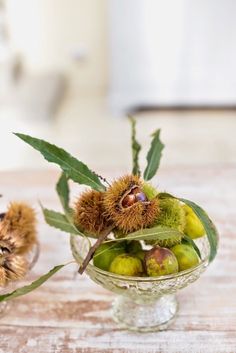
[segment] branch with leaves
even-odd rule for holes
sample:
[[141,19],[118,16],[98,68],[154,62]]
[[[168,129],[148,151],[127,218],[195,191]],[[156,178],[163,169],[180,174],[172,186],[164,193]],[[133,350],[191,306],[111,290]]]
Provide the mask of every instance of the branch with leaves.
[[[182,242],[192,246],[201,259],[201,254],[194,240],[182,231],[162,224],[145,224],[144,220],[145,212],[153,212],[154,209],[158,210],[157,203],[165,199],[175,199],[179,202],[188,206],[200,220],[203,226],[210,245],[209,261],[213,260],[216,256],[218,244],[218,234],[215,226],[203,209],[193,202],[182,198],[176,198],[170,194],[154,192],[150,186],[147,188],[147,183],[156,176],[160,163],[164,146],[160,138],[160,129],[153,133],[150,147],[146,157],[147,164],[143,174],[143,181],[141,181],[141,169],[139,163],[139,158],[141,150],[141,145],[136,138],[136,122],[133,117],[129,117],[131,125],[132,169],[132,174],[128,177],[121,178],[119,182],[109,183],[107,179],[93,171],[85,164],[63,149],[46,141],[20,133],[14,134],[39,152],[48,162],[56,164],[61,169],[61,175],[56,185],[56,190],[62,207],[63,213],[45,208],[41,205],[45,221],[51,226],[71,235],[97,239],[91,247],[79,271],[83,273],[97,248],[103,243],[119,242],[132,240],[150,242],[157,244],[178,243]],[[94,233],[86,231],[85,227],[75,222],[75,211],[70,205],[70,191],[69,184],[70,180],[78,184],[91,187],[91,204],[96,203],[96,213],[100,214],[103,224],[103,231],[93,218]],[[28,293],[39,287],[67,264],[57,266],[31,284],[18,289],[10,293],[0,296],[0,301],[9,300]],[[127,220],[131,220],[132,213],[127,215],[127,207],[137,202],[144,204],[139,217],[140,222],[139,227],[132,226],[129,230],[129,224]],[[110,235],[112,230],[123,226],[122,235],[115,239]],[[113,211],[114,198],[112,192],[117,187],[117,194],[122,195]],[[105,216],[107,209],[103,212],[105,205],[111,211],[112,225],[107,219],[107,227]],[[115,214],[116,210],[124,214],[126,219],[122,220]],[[149,198],[143,193],[142,185],[148,189]],[[87,217],[96,217],[92,211]],[[127,182],[127,190],[121,190]],[[86,194],[84,204],[89,203]]]

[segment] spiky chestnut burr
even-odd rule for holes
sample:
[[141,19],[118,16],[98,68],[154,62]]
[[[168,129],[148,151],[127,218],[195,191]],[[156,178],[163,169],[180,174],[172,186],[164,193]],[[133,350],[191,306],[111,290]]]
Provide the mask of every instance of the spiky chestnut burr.
[[154,198],[153,200],[149,201],[142,189],[143,181],[138,176],[132,175],[126,175],[113,182],[113,183],[107,190],[104,195],[104,205],[107,215],[114,223],[116,227],[125,234],[143,228],[150,226],[156,218],[159,212],[159,202],[158,198]]
[[165,199],[161,199],[160,202],[160,213],[157,218],[155,224],[158,225],[158,224],[170,227],[178,230],[182,232],[183,232],[185,225],[185,213],[181,204],[179,201],[173,198],[167,198]]
[[158,194],[158,190],[152,185],[150,183],[144,182],[142,188],[143,188],[143,192],[144,192],[148,199],[149,200],[151,200],[155,198]]
[[5,286],[9,281],[13,281],[18,280],[24,277],[28,269],[28,265],[27,261],[24,256],[11,253],[9,249],[5,247],[5,244],[1,243],[0,252],[0,286]]
[[12,281],[18,280],[23,278],[25,276],[28,269],[28,264],[24,256],[20,255],[10,254],[5,260],[3,266],[5,268],[7,280]]
[[5,215],[0,223],[0,240],[6,243],[12,252],[16,254],[24,254],[30,250],[37,241],[36,226],[36,218],[35,211],[31,207],[24,203],[16,202],[12,202],[9,206],[7,211]]
[[111,226],[111,222],[109,222],[105,214],[104,204],[103,206],[104,193],[93,190],[88,190],[83,193],[78,199],[75,204],[74,221],[77,227],[84,231],[88,235],[92,235],[97,237],[101,234],[105,232]]
[[[160,212],[158,216],[153,225],[154,226],[160,225],[176,229],[180,232],[183,232],[185,225],[185,213],[182,206],[178,200],[170,198],[161,199],[159,204],[160,208]],[[163,240],[145,241],[146,244],[151,245],[158,245],[162,247],[166,247],[168,248],[180,243],[183,237],[180,233]]]
[[6,272],[4,268],[0,265],[0,287],[5,287],[7,283],[7,281]]

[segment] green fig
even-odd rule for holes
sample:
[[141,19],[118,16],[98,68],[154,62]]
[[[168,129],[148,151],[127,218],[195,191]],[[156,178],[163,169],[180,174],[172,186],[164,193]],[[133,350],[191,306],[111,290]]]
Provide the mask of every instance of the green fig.
[[111,242],[107,243],[102,243],[96,250],[94,254],[93,261],[94,266],[95,266],[103,270],[108,271],[111,263],[116,256],[125,252],[125,243],[123,242]]
[[138,276],[142,275],[143,271],[143,266],[141,261],[139,258],[129,254],[123,253],[123,254],[116,256],[112,262],[109,269],[110,272],[120,275],[129,276]]
[[190,238],[195,239],[201,237],[205,235],[205,231],[203,226],[201,222],[194,212],[189,206],[185,205],[184,204],[183,208],[185,212],[185,222],[184,233],[190,237]]
[[165,248],[158,247],[154,247],[146,253],[145,260],[145,264],[146,270],[148,275],[152,277],[156,276],[160,276],[172,274],[178,272],[178,262],[175,256],[169,249]]
[[192,246],[187,244],[178,244],[171,248],[172,253],[173,252],[177,259],[179,267],[179,271],[182,271],[193,267],[199,264],[200,260],[198,255]]

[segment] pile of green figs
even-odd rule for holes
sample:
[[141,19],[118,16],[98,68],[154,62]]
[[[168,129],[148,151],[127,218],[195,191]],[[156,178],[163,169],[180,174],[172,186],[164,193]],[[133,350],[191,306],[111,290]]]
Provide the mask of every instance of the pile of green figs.
[[[144,241],[130,240],[131,241],[125,240],[121,241],[110,241],[102,243],[97,249],[93,258],[93,264],[98,268],[118,275],[129,276],[153,277],[169,275],[195,267],[200,263],[200,259],[197,253],[191,244],[182,242],[173,246],[168,246],[163,247],[156,244],[148,245]],[[186,205],[182,205],[185,212],[185,218],[184,233],[192,239],[195,239],[206,235],[202,224],[191,208]]]

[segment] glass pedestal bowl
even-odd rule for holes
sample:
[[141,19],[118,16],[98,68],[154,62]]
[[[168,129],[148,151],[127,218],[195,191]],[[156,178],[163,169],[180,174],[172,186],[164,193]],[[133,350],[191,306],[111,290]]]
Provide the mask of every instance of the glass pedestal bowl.
[[[93,281],[106,289],[118,294],[113,303],[112,308],[112,315],[114,320],[118,323],[120,327],[125,329],[143,332],[163,330],[167,328],[174,318],[178,309],[178,303],[175,294],[178,290],[183,288],[196,281],[205,270],[209,263],[209,258],[210,246],[206,236],[197,240],[196,242],[201,252],[202,259],[199,265],[190,269],[175,274],[156,277],[134,277],[117,275],[100,269],[94,266],[90,263],[86,269],[86,273]],[[89,249],[89,244],[87,239],[79,236],[71,235],[70,241],[73,255],[78,264],[81,264]]]
[[[38,259],[39,255],[39,245],[37,242],[28,253],[27,252],[26,258],[29,264],[27,274],[33,268]],[[12,281],[7,285],[4,287],[0,287],[0,295],[2,295],[10,292],[15,290],[18,287],[20,287],[21,280],[16,280],[18,281]],[[0,318],[5,315],[10,305],[10,302],[8,301],[2,301],[4,302],[0,302]]]

